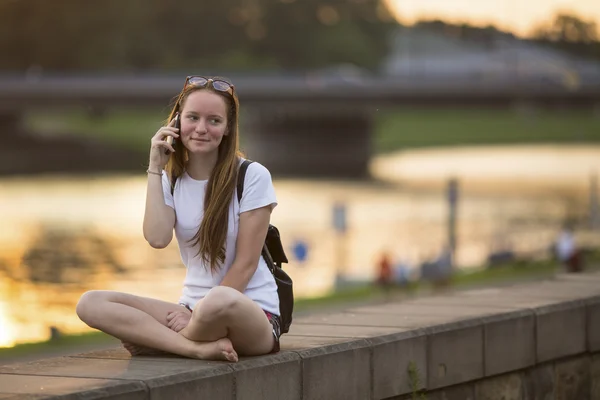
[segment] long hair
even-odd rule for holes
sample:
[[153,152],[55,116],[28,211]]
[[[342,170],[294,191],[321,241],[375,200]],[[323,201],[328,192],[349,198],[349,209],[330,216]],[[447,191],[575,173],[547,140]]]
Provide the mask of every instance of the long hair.
[[[209,83],[205,88],[189,85],[180,93],[167,121],[170,121],[175,117],[176,113],[181,111],[185,102],[191,93],[200,90],[210,91],[222,97],[225,101],[227,109],[227,130],[218,148],[218,157],[217,162],[208,180],[204,201],[204,215],[198,230],[194,237],[189,242],[199,247],[197,255],[201,256],[203,262],[210,266],[210,270],[214,272],[220,268],[225,260],[225,246],[227,235],[230,203],[236,188],[239,160],[243,155],[239,149],[239,100],[234,90],[232,95],[215,90]],[[176,140],[174,150],[165,168],[171,180],[173,186],[176,179],[182,175],[189,158],[188,152],[181,140]]]

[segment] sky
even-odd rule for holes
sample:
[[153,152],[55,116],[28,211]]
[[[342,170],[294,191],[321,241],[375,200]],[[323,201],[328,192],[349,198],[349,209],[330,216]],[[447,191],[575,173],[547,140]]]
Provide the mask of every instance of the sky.
[[600,26],[600,0],[387,0],[394,12],[401,22],[410,23],[420,19],[438,18],[450,22],[467,22],[471,24],[484,26],[490,23],[501,29],[510,31],[521,36],[527,36],[535,25],[541,22],[552,20],[554,15],[561,10],[570,11],[587,21],[592,20]]

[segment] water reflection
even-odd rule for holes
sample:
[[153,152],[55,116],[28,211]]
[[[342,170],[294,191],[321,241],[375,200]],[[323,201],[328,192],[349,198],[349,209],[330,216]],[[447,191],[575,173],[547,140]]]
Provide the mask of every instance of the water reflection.
[[[82,292],[92,289],[117,290],[172,301],[178,300],[184,275],[175,241],[164,250],[153,249],[142,239],[142,225],[146,178],[141,174],[133,176],[92,176],[84,178],[49,177],[0,180],[2,220],[0,235],[0,346],[48,338],[51,325],[71,334],[88,330],[75,315],[75,305]],[[309,296],[321,294],[331,289],[339,272],[353,279],[371,279],[374,275],[374,265],[380,253],[386,249],[396,262],[400,260],[413,266],[436,256],[447,242],[447,206],[443,185],[433,185],[426,190],[410,190],[395,184],[283,180],[276,180],[279,204],[274,213],[272,222],[280,228],[291,262],[286,268],[295,281],[296,296]],[[566,191],[519,190],[518,179],[514,179],[511,192],[462,191],[460,195],[457,226],[458,262],[461,266],[480,265],[493,250],[509,247],[514,251],[533,255],[546,253],[563,220],[568,217],[582,218],[587,210],[587,194],[581,186],[565,195]],[[338,234],[332,227],[332,206],[341,203],[346,204],[348,229],[345,235]],[[293,246],[297,241],[307,245],[306,258],[301,261],[294,258]]]
[[[108,242],[98,235],[91,232],[74,230],[66,231],[48,226],[43,226],[39,228],[38,236],[33,240],[31,245],[23,255],[22,262],[19,269],[22,273],[20,278],[35,284],[80,284],[96,274],[103,272],[113,275],[115,279],[119,279],[119,275],[125,272],[125,268],[116,260],[113,249]],[[11,271],[8,271],[8,277],[17,280],[16,276],[11,276]]]

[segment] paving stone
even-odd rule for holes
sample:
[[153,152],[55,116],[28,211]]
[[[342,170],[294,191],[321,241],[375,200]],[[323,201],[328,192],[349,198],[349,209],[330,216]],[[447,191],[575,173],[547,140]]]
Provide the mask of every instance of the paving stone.
[[454,317],[463,317],[482,316],[498,314],[507,311],[513,310],[515,308],[499,307],[490,307],[485,305],[459,304],[461,303],[451,304],[433,304],[427,303],[423,304],[417,302],[409,304],[390,304],[379,307],[361,307],[348,310],[349,313],[358,314],[362,313],[380,315],[386,314],[406,316],[441,317],[444,319],[450,315]]
[[221,362],[214,362],[186,359],[168,363],[134,358],[130,360],[106,359],[94,359],[63,357],[59,357],[19,364],[12,364],[0,366],[0,373],[27,375],[37,375],[92,378],[109,379],[140,380],[146,380],[158,377],[168,376],[184,372],[189,372],[193,370],[200,370],[228,368],[229,363]]
[[600,288],[595,284],[581,284],[566,282],[543,282],[538,284],[511,289],[506,291],[507,296],[515,295],[519,296],[535,298],[543,298],[567,300],[573,300],[587,298],[600,295]]
[[332,337],[355,338],[365,338],[383,335],[386,335],[406,330],[401,328],[370,326],[355,326],[333,325],[312,324],[305,323],[301,324],[293,324],[288,335],[297,336],[313,336]]
[[351,326],[391,327],[403,328],[408,329],[413,328],[430,327],[465,318],[458,315],[436,316],[404,315],[382,314],[352,313],[340,313],[306,317],[297,323],[299,324],[342,325]]
[[[132,356],[121,346],[115,346],[114,348],[97,350],[70,355],[67,357],[82,358],[96,358],[105,359],[134,360],[159,361],[175,361],[190,360],[189,358],[184,357],[172,354],[156,355],[148,356],[150,355]],[[192,360],[192,361],[196,362],[196,360]]]
[[53,396],[61,396],[61,400],[70,400],[86,398],[92,399],[129,400],[146,400],[148,396],[147,388],[140,382],[125,382],[117,380],[77,378],[54,376],[41,376],[0,374],[0,392],[7,394],[15,394],[28,399],[33,398],[46,398]]
[[220,362],[213,362],[185,359],[170,362],[146,360],[135,358],[130,360],[110,359],[94,359],[70,357],[60,357],[30,363],[1,366],[0,373],[5,373],[25,375],[39,375],[63,377],[97,378],[101,379],[140,380],[144,382],[150,390],[153,400],[176,398],[180,400],[197,398],[198,393],[205,393],[215,399],[233,399],[233,373],[230,363]]
[[487,313],[494,312],[510,311],[515,309],[524,308],[517,305],[504,301],[499,301],[496,297],[500,294],[496,292],[491,296],[484,294],[479,294],[475,295],[467,293],[460,292],[456,294],[447,296],[440,296],[426,297],[414,300],[407,303],[401,303],[406,307],[412,307],[419,306],[436,308],[431,312],[441,312],[440,309],[457,308],[461,308],[467,311],[470,309],[481,309]]
[[586,299],[600,295],[600,288],[595,289],[583,290],[577,287],[569,287],[555,283],[551,286],[539,284],[513,288],[490,288],[478,290],[466,291],[458,294],[452,298],[451,302],[459,302],[462,298],[466,303],[482,305],[494,305],[498,307],[531,308],[536,308],[548,305],[552,305],[574,300],[582,299]]
[[355,340],[351,338],[330,337],[308,336],[297,336],[285,334],[280,339],[281,351],[291,350],[294,351],[314,348],[332,344],[349,342]]
[[539,307],[563,303],[565,300],[559,299],[528,297],[514,295],[508,298],[505,294],[500,294],[496,292],[486,294],[484,292],[480,294],[463,294],[461,293],[446,300],[440,298],[432,299],[423,299],[423,304],[430,305],[443,304],[449,306],[466,309],[470,308],[474,308],[478,309],[484,307],[489,310],[488,315],[495,313],[500,314],[507,312],[521,310],[527,310]]

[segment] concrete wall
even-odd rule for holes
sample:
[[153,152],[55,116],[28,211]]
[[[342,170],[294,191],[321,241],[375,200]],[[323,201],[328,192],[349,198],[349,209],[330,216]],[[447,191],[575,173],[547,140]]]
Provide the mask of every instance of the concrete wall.
[[282,338],[283,350],[279,354],[245,359],[236,364],[190,360],[176,357],[130,357],[124,350],[116,349],[0,367],[0,399],[50,398],[73,399],[85,398],[120,399],[244,399],[414,399],[442,400],[523,399],[600,400],[600,273],[574,276],[560,276],[553,280],[496,289],[485,289],[416,299],[402,302],[358,307],[338,312],[296,318],[289,334]]
[[[454,386],[431,391],[424,395],[427,400],[480,400],[565,399],[583,400],[600,399],[600,355],[583,354],[578,356],[563,359],[553,362],[538,364],[533,367]],[[412,400],[414,396],[410,395],[393,397],[390,399]]]

